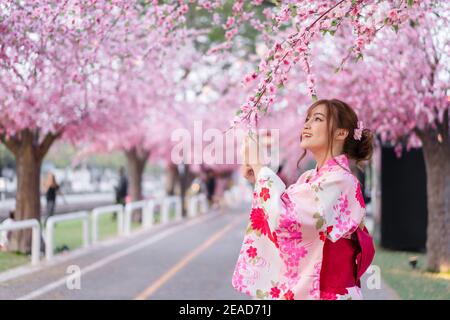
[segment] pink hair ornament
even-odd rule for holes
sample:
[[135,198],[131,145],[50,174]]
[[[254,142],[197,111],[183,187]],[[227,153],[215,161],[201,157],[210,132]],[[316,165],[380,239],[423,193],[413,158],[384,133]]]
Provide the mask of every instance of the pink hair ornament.
[[363,121],[358,121],[358,126],[354,131],[354,139],[357,140],[361,140],[363,129]]

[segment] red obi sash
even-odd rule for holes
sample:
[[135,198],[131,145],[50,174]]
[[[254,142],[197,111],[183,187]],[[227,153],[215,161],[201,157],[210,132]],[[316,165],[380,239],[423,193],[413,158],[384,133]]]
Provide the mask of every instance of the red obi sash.
[[324,244],[322,266],[320,276],[320,290],[324,292],[338,294],[343,294],[347,293],[346,288],[357,286],[361,288],[360,281],[361,277],[370,265],[375,255],[373,240],[365,227],[363,229],[357,228],[353,235],[352,239],[341,238],[334,243],[327,238]]

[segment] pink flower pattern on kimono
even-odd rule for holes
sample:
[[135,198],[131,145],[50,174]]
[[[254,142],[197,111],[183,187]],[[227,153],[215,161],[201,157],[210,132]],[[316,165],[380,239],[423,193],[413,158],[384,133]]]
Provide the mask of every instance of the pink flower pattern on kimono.
[[252,246],[251,245],[249,249],[247,249],[247,251],[248,257],[253,258],[255,258],[257,255],[257,249]]
[[238,290],[242,292],[245,290],[246,286],[244,283],[244,276],[241,274],[235,274],[233,277],[233,283],[232,283],[234,287]]
[[314,269],[312,286],[310,292],[309,292],[311,296],[312,297],[317,300],[320,299],[320,275],[322,262],[320,261],[314,265]]
[[334,206],[333,205],[333,210],[335,210],[335,218],[336,222],[334,225],[336,228],[341,233],[336,233],[336,237],[340,237],[340,235],[345,233],[349,228],[350,220],[350,211],[348,207],[348,199],[346,194],[341,194],[341,195],[338,200],[338,204]]
[[272,287],[270,293],[270,294],[272,297],[273,298],[279,298],[280,292],[281,292],[280,289],[279,289],[276,287]]
[[286,215],[292,214],[292,213],[294,209],[294,204],[289,197],[289,195],[285,192],[283,192],[281,196],[281,200],[283,201],[284,205],[283,210],[284,208],[284,214],[288,214]]
[[241,292],[247,292],[246,290],[247,288],[246,281],[243,280],[247,280],[241,272],[242,271],[246,270],[246,263],[241,259],[240,258],[237,262],[236,267],[233,274],[232,280],[232,284],[234,288]]
[[288,237],[292,240],[296,240],[301,243],[302,239],[301,225],[298,221],[292,220],[284,215],[284,216],[281,217],[280,221],[280,225],[278,229],[277,230],[278,236],[281,237],[281,236],[285,237],[290,236]]
[[339,202],[339,204],[333,208],[336,210],[339,210],[339,212],[344,214],[347,216],[351,215],[350,214],[350,211],[348,207],[348,199],[346,194],[342,194],[342,192],[341,191],[341,195],[338,200]]
[[252,209],[250,217],[252,228],[261,232],[262,235],[266,235],[270,234],[270,230],[269,225],[267,221],[267,217],[266,217],[263,209],[258,207],[253,209]]
[[[359,222],[354,220],[354,217],[352,217],[352,209],[355,210],[355,208],[350,208],[348,194],[348,192],[341,192],[336,204],[333,207],[333,215],[335,222],[330,225],[335,229],[331,228],[332,232],[328,230],[327,234],[331,235],[335,240],[336,240],[343,236],[347,237],[357,229]],[[358,181],[354,181],[355,189],[355,201],[351,202],[353,203],[357,202],[362,210],[366,207],[361,205],[360,199],[358,199],[358,189],[360,189],[360,185]],[[354,196],[351,193],[350,196]],[[364,202],[363,198],[362,200],[363,204]]]
[[258,231],[263,235],[267,235],[270,240],[278,247],[278,245],[277,236],[275,232],[271,232],[266,216],[263,209],[261,208],[253,208],[250,216],[251,224],[252,228],[257,231]]
[[303,246],[301,241],[296,241],[292,239],[283,237],[279,239],[280,249],[280,255],[283,260],[288,271],[287,274],[292,274],[288,272],[292,269],[297,270],[300,260],[306,256],[307,252],[306,248]]
[[256,257],[249,260],[245,257],[244,253],[247,248],[243,247],[240,252],[240,256],[237,262],[236,267],[233,274],[232,280],[232,284],[234,288],[241,292],[251,295],[251,293],[248,289],[248,286],[253,286],[260,277],[260,273],[257,269],[262,269],[271,265],[262,257]]
[[285,300],[294,300],[294,295],[292,291],[290,290],[289,290],[283,295],[285,296],[283,296]]
[[284,262],[286,270],[285,275],[290,285],[295,284],[299,277],[298,267],[302,258],[306,256],[307,251],[302,242],[303,239],[301,229],[301,224],[295,215],[294,204],[290,199],[288,193],[283,193],[281,199],[285,205],[279,221],[279,228],[276,229],[276,233],[278,237],[278,241],[280,248],[280,256]]
[[268,201],[266,200],[270,198],[270,195],[269,190],[270,189],[262,187],[264,188],[261,189],[260,196],[264,201]]

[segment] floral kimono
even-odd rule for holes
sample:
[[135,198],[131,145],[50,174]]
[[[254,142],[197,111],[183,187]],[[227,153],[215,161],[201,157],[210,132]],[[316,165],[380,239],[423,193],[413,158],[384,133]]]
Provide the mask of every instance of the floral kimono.
[[365,205],[359,182],[350,171],[347,155],[342,154],[325,163],[318,171],[317,168],[304,172],[296,182],[287,188],[280,178],[267,166],[261,168],[256,179],[249,222],[233,275],[232,284],[235,289],[256,298],[265,299],[361,299],[360,278],[372,261],[374,254],[373,242],[364,225]]

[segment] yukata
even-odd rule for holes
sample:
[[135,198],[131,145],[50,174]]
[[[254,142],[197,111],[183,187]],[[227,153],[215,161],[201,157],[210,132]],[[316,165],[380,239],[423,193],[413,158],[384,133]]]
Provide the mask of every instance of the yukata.
[[316,167],[303,173],[296,182],[287,188],[280,178],[267,165],[261,168],[256,178],[249,222],[232,278],[232,286],[239,291],[258,299],[281,299],[285,300],[304,299],[361,299],[360,278],[370,265],[375,253],[372,239],[364,226],[365,204],[359,180],[350,172],[348,155],[342,154],[327,161],[320,169]]

